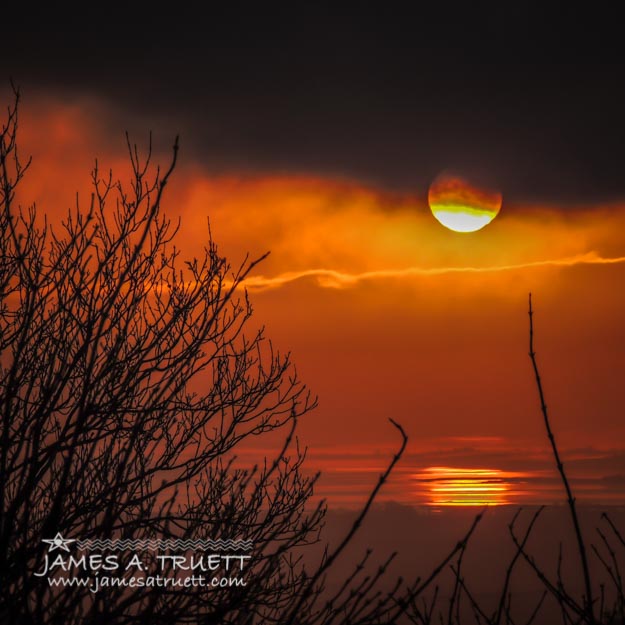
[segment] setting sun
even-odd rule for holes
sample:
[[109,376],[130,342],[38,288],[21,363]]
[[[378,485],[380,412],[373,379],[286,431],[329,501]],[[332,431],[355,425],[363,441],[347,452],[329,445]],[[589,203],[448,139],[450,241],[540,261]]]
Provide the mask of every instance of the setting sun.
[[419,481],[426,483],[430,497],[430,505],[437,507],[442,506],[470,506],[503,505],[509,503],[508,496],[511,485],[505,473],[497,469],[444,467],[428,467],[418,477]]
[[428,197],[428,202],[433,215],[445,227],[456,232],[467,233],[479,230],[490,223],[497,215],[501,207],[502,197],[500,193],[477,188],[464,179],[446,174],[441,174],[430,186]]

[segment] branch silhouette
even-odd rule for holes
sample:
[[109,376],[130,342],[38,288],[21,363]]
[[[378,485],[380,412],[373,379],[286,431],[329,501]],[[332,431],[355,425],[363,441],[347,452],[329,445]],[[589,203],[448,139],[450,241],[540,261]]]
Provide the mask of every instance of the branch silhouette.
[[529,333],[529,353],[534,373],[545,427],[552,451],[561,480],[566,492],[568,504],[577,542],[577,546],[582,568],[585,591],[585,616],[591,624],[595,622],[594,611],[594,603],[592,585],[586,547],[579,521],[575,498],[565,471],[551,426],[534,348],[534,330],[532,302],[532,296],[530,292],[528,299]]

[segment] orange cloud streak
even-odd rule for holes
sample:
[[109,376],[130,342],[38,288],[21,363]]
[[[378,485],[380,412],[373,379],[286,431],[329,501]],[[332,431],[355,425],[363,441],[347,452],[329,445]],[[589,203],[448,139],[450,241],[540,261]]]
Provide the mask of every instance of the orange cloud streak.
[[380,270],[355,273],[349,273],[328,269],[313,269],[296,272],[287,272],[273,277],[259,276],[253,276],[246,279],[243,284],[248,288],[261,290],[280,287],[295,281],[307,278],[314,278],[319,286],[327,288],[341,288],[354,286],[361,282],[369,280],[399,279],[420,276],[432,276],[465,273],[493,273],[503,271],[544,267],[569,267],[577,265],[587,265],[620,264],[625,262],[625,256],[612,258],[605,258],[600,256],[595,252],[590,252],[580,255],[558,259],[551,259],[506,265],[478,267],[474,266],[438,267],[425,268],[421,267],[411,267],[403,269]]

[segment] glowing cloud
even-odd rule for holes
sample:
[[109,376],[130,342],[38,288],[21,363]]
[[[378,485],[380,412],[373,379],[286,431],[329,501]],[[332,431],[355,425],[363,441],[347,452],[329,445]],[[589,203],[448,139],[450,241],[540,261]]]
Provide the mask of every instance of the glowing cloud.
[[381,270],[356,273],[348,273],[327,269],[313,269],[296,272],[286,272],[273,277],[253,276],[246,279],[244,283],[247,288],[261,290],[269,288],[277,288],[302,279],[310,278],[315,279],[318,285],[325,288],[347,288],[369,280],[398,279],[420,276],[432,276],[449,274],[472,273],[492,273],[522,269],[546,267],[569,267],[577,265],[596,265],[625,263],[625,257],[606,258],[599,256],[595,251],[571,257],[505,265],[477,267],[472,266],[460,267],[455,266],[426,268],[412,267],[401,269]]

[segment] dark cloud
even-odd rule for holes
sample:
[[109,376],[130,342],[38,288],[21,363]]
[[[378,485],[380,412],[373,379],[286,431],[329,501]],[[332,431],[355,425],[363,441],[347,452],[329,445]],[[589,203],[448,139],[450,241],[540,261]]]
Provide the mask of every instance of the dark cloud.
[[215,170],[292,171],[354,177],[399,190],[422,190],[441,169],[454,169],[492,179],[508,200],[586,203],[625,197],[625,179],[620,168],[625,159],[625,90],[618,19],[597,9],[580,15],[571,7],[548,16],[524,4],[512,9],[493,3],[468,4],[462,10],[442,2],[405,16],[390,9],[343,13],[307,6],[277,14],[253,14],[235,3],[234,8],[216,10],[201,20],[190,10],[140,16],[137,20],[104,17],[88,26],[67,15],[61,27],[48,16],[16,18],[6,37],[0,61],[0,78],[14,77],[29,95],[43,89],[70,100],[82,93],[106,99],[115,109],[114,123],[170,134],[180,131],[188,151]]

